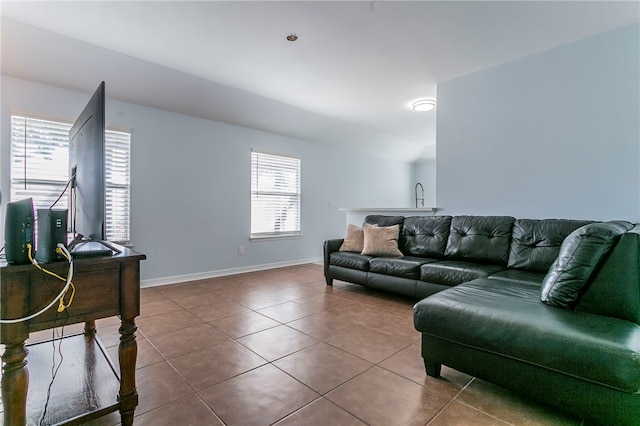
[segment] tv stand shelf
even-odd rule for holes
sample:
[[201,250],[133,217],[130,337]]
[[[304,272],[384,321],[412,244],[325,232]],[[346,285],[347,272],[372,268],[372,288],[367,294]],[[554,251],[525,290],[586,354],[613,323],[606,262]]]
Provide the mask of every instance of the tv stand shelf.
[[[26,400],[27,424],[41,424],[54,425],[68,425],[79,424],[118,410],[118,402],[117,398],[120,381],[115,368],[98,338],[90,334],[77,334],[67,337],[26,346],[29,352],[30,389]],[[60,368],[52,381],[53,372],[60,363]],[[59,344],[63,355],[62,362],[58,350]]]
[[[4,345],[2,356],[2,416],[4,426],[34,424],[39,424],[52,375],[51,369],[53,362],[53,342],[25,346],[29,333],[77,323],[85,323],[84,333],[64,338],[62,344],[63,363],[53,383],[45,418],[45,424],[77,424],[119,410],[123,425],[131,425],[138,399],[135,383],[135,368],[137,352],[135,317],[140,313],[140,282],[139,263],[145,256],[123,247],[117,246],[121,253],[113,256],[81,259],[74,260],[73,282],[77,290],[72,305],[63,313],[56,312],[57,304],[39,316],[29,321],[1,325],[0,330],[0,344]],[[12,265],[0,264],[0,318],[9,319],[25,317],[47,305],[60,291],[65,284],[41,272],[32,265]],[[118,315],[121,320],[118,356],[120,371],[114,368],[96,334],[94,320]],[[65,261],[46,264],[46,269],[66,277],[68,265]]]

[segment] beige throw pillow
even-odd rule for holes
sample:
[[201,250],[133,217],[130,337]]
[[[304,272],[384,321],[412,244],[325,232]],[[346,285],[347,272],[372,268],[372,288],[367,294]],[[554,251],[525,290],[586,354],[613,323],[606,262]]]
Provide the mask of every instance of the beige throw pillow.
[[398,247],[399,229],[399,225],[380,227],[368,224],[364,224],[363,228],[364,234],[364,247],[362,253],[364,255],[391,257],[401,257],[403,256]]
[[363,249],[364,241],[364,231],[359,227],[353,224],[349,224],[346,231],[346,235],[342,244],[338,251],[354,252],[361,253]]

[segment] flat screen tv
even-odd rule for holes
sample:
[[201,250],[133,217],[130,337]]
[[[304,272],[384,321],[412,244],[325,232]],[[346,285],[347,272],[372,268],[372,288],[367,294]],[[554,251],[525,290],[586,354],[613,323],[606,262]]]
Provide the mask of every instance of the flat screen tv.
[[106,213],[105,202],[105,83],[101,82],[95,92],[74,123],[69,133],[69,159],[70,175],[72,182],[70,196],[70,226],[74,239],[70,245],[72,249],[84,242],[101,242],[105,240]]

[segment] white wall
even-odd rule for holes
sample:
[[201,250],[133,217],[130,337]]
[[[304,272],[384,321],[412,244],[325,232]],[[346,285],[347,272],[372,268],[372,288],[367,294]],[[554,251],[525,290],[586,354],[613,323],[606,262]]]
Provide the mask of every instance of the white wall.
[[601,220],[622,219],[640,222],[640,66],[640,26],[636,24],[447,82],[438,85],[437,148],[437,183],[438,205],[445,214],[502,214],[531,218],[554,217],[581,218]]
[[[338,211],[338,207],[404,207],[408,206],[407,188],[411,187],[411,164],[381,159],[360,153],[225,124],[107,99],[107,124],[132,128],[132,199],[131,234],[134,248],[149,257],[142,265],[142,278],[148,285],[301,262],[321,259],[323,240],[343,236],[345,228],[345,213]],[[250,148],[300,157],[302,167],[302,238],[250,242]],[[9,197],[9,110],[23,110],[70,119],[76,117],[90,97],[90,93],[79,93],[3,76],[1,82],[1,115],[2,125],[0,159],[1,188],[3,193],[2,213]],[[237,255],[238,245],[245,245],[246,255]]]

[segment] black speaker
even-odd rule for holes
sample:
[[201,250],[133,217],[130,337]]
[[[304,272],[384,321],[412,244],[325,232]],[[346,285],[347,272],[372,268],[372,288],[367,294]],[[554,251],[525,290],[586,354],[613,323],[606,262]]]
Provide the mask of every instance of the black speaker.
[[67,210],[39,209],[37,211],[37,240],[36,261],[44,263],[49,263],[56,260],[61,260],[65,258],[56,252],[57,243],[63,243],[66,247],[67,221]]
[[33,225],[34,219],[32,198],[18,201],[7,204],[5,222],[5,251],[8,264],[23,264],[30,263],[28,253],[27,244],[31,244],[33,251],[34,243]]

